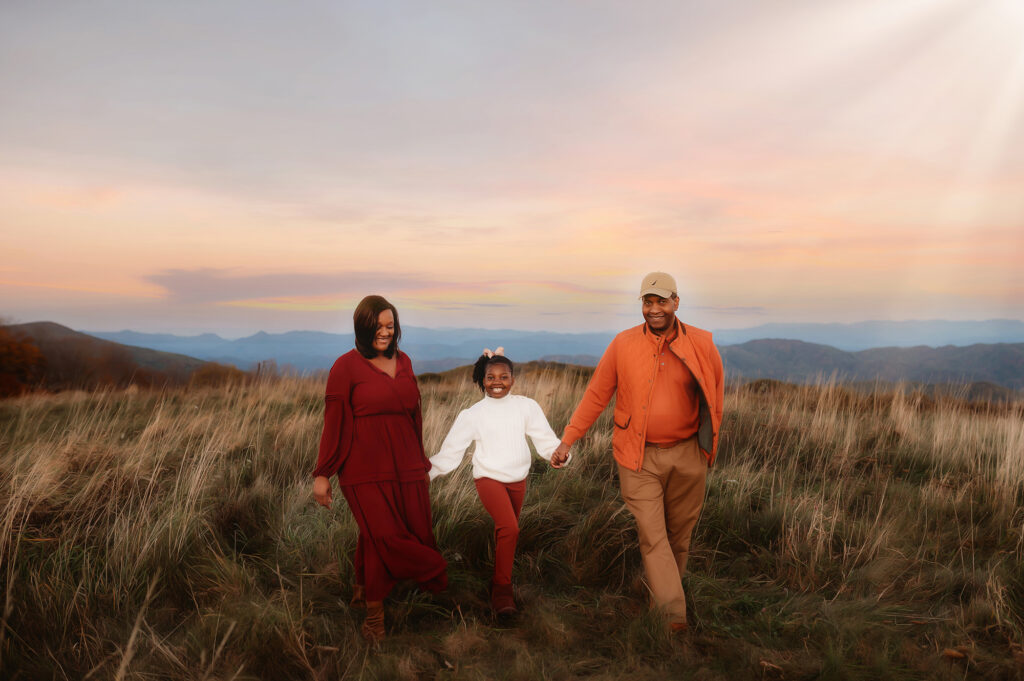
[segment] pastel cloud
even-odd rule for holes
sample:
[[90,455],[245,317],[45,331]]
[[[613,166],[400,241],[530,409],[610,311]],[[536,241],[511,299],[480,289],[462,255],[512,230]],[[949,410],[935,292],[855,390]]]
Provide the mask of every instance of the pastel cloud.
[[220,304],[282,310],[334,310],[349,306],[367,293],[378,292],[400,296],[415,308],[444,310],[478,308],[508,308],[523,305],[535,306],[546,300],[559,304],[568,300],[601,302],[622,295],[622,291],[554,281],[476,280],[471,275],[445,281],[438,275],[416,275],[382,271],[362,271],[338,273],[284,272],[250,274],[227,269],[199,268],[167,270],[144,276],[147,281],[160,287],[171,301],[183,304]]
[[146,276],[147,280],[162,287],[174,301],[192,303],[216,303],[274,298],[303,297],[315,298],[327,295],[354,295],[361,291],[365,293],[380,289],[413,288],[432,285],[436,282],[429,279],[396,273],[378,272],[356,272],[332,274],[294,273],[244,274],[213,268],[202,268],[193,270],[177,269],[164,271]]

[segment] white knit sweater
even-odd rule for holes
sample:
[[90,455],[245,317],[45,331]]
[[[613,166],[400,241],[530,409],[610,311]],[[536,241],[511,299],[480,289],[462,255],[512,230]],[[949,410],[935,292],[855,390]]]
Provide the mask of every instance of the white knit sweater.
[[511,394],[498,399],[487,396],[472,406],[460,412],[436,455],[431,457],[430,479],[449,473],[459,465],[469,445],[475,441],[476,445],[473,455],[473,479],[484,477],[507,483],[521,481],[527,477],[531,463],[531,454],[525,438],[528,434],[539,456],[549,461],[560,441],[551,428],[539,404],[531,398]]

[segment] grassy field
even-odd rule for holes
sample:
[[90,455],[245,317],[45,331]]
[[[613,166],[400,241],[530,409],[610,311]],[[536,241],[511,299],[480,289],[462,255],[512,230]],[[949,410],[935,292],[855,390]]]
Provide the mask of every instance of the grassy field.
[[[806,388],[763,382],[728,391],[720,460],[709,477],[709,492],[686,582],[692,631],[672,637],[648,610],[632,519],[621,503],[610,449],[611,423],[607,412],[577,448],[571,468],[556,472],[538,459],[531,474],[515,571],[523,613],[512,624],[492,621],[486,596],[492,557],[492,524],[475,496],[467,465],[432,486],[437,539],[450,563],[451,590],[437,599],[400,587],[387,603],[389,640],[375,651],[359,639],[360,613],[349,609],[355,526],[339,494],[332,512],[312,504],[310,481],[322,419],[322,383],[307,379],[282,379],[224,388],[31,395],[0,402],[0,677],[7,679],[730,679],[1024,679],[1024,405],[984,406],[948,400],[937,403],[914,394],[856,392],[828,383]],[[423,382],[427,450],[434,452],[457,413],[480,395],[464,377],[439,377]],[[521,375],[515,391],[538,399],[559,433],[586,384],[580,375],[550,369]]]

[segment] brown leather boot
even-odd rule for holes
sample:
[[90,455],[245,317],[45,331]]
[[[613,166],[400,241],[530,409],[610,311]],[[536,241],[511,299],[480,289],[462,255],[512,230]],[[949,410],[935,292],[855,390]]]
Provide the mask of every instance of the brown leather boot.
[[365,590],[364,586],[360,584],[355,584],[353,587],[353,593],[349,605],[352,609],[366,610]]
[[509,616],[517,614],[518,611],[515,603],[513,587],[512,584],[502,584],[492,583],[491,588],[491,595],[492,607],[496,615],[503,616]]
[[385,638],[386,634],[384,622],[384,613],[382,601],[378,601],[370,602],[369,600],[366,604],[366,616],[362,624],[361,631],[364,638],[368,642],[374,644],[381,642]]

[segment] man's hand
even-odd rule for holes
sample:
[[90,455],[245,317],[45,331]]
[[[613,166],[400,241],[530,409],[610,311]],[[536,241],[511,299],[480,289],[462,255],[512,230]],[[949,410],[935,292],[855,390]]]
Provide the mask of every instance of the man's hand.
[[568,460],[570,449],[569,445],[561,442],[552,455],[550,463],[553,468],[562,468]]
[[316,502],[326,508],[330,509],[332,502],[332,491],[330,481],[326,476],[318,476],[314,478],[313,488],[313,492]]

